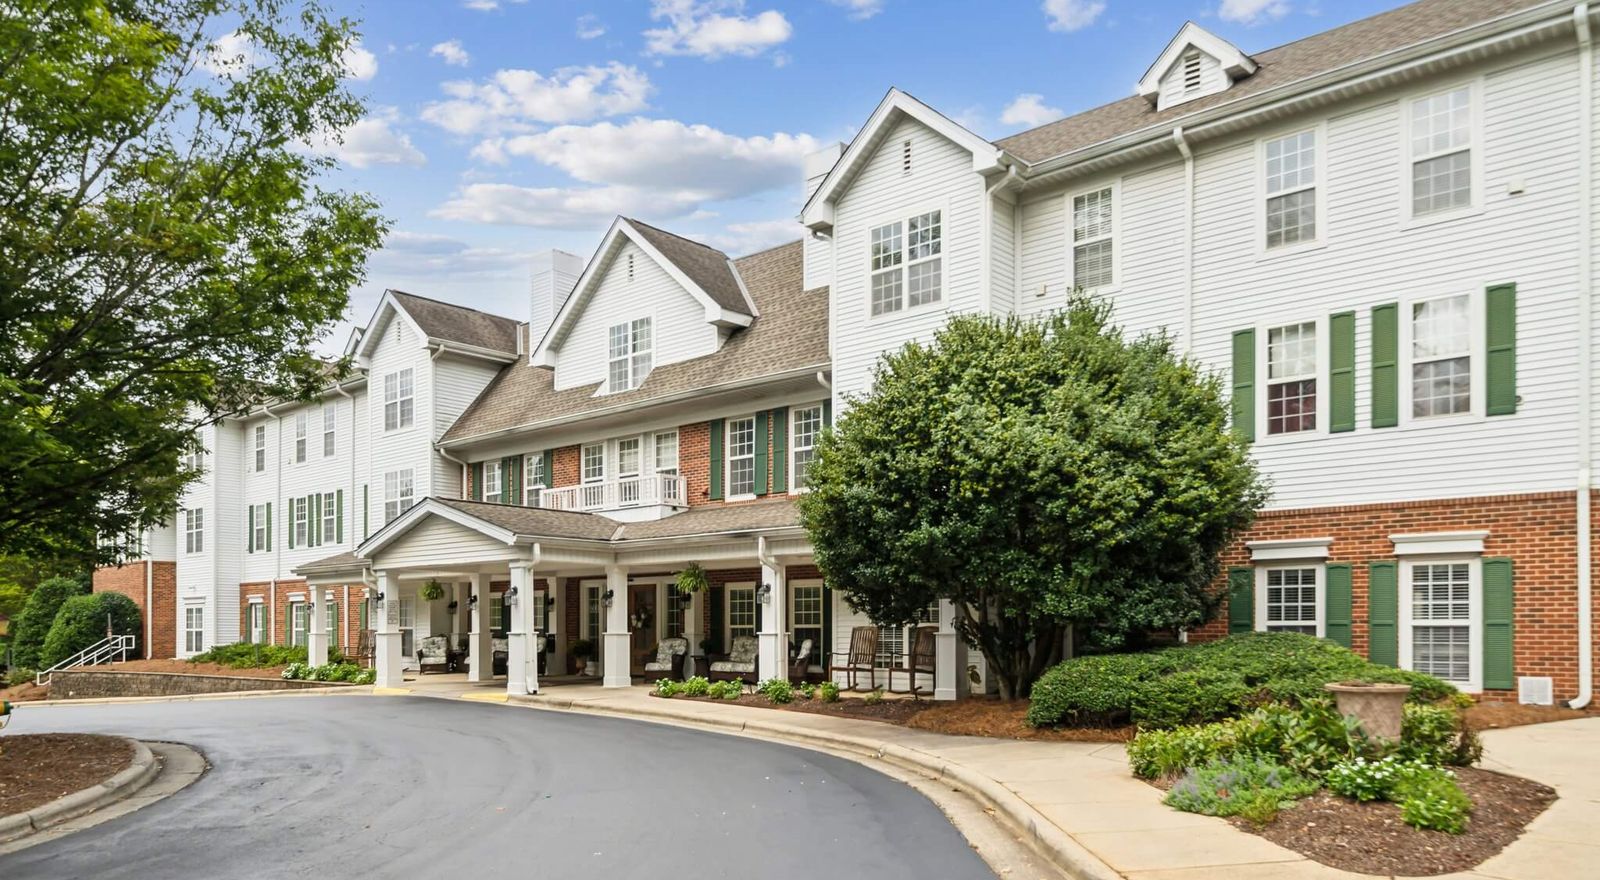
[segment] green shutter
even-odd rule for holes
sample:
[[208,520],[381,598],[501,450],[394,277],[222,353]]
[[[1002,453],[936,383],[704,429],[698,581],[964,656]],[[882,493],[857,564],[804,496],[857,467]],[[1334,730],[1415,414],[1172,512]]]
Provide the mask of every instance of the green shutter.
[[470,465],[470,499],[480,502],[483,498],[483,462],[477,462]]
[[313,493],[310,497],[310,521],[309,526],[310,546],[319,546],[323,543],[322,526],[321,493]]
[[1514,597],[1512,560],[1508,558],[1486,558],[1482,560],[1483,630],[1482,686],[1486,689],[1510,689],[1516,686],[1513,668],[1513,613]]
[[710,618],[708,638],[710,642],[710,649],[707,653],[720,654],[725,650],[724,639],[724,629],[725,611],[724,602],[725,588],[721,586],[714,586],[707,591],[710,604]]
[[721,418],[710,422],[709,429],[709,499],[720,500],[724,498],[723,485],[724,480],[723,449],[725,422]]
[[555,487],[553,471],[554,459],[554,451],[548,449],[543,452],[543,474],[544,484],[547,488],[551,488]]
[[1250,567],[1233,567],[1229,571],[1228,633],[1233,634],[1249,632],[1254,629],[1254,570]]
[[502,459],[502,503],[520,505],[522,501],[520,492],[521,486],[521,459],[519,455]]
[[832,404],[831,397],[823,400],[822,404],[823,412],[823,427],[826,429],[832,427]]
[[1329,321],[1330,349],[1329,404],[1329,429],[1332,433],[1353,431],[1356,425],[1355,408],[1355,313],[1346,311],[1331,315]]
[[788,421],[789,409],[779,408],[772,411],[773,450],[772,455],[772,493],[786,493],[788,489],[787,480],[788,454],[787,445]]
[[294,519],[296,511],[296,499],[291,498],[289,501],[289,506],[286,510],[286,527],[287,543],[288,549],[292,550],[296,548],[295,541]]
[[1399,666],[1398,633],[1398,578],[1397,563],[1390,561],[1369,562],[1368,608],[1369,628],[1369,641],[1368,658],[1374,663],[1394,667]]
[[1233,333],[1232,350],[1232,391],[1231,412],[1234,433],[1247,442],[1252,442],[1255,437],[1254,405],[1255,401],[1255,330],[1240,330]]
[[1325,632],[1326,638],[1346,648],[1352,647],[1352,569],[1349,563],[1335,563],[1326,565],[1325,572],[1324,609]]
[[254,553],[256,550],[254,543],[254,528],[255,522],[253,505],[247,505],[247,553]]
[[1486,413],[1491,416],[1515,414],[1517,407],[1516,369],[1516,284],[1503,284],[1488,287],[1486,297]]
[[265,528],[265,535],[266,545],[263,549],[270,552],[273,545],[272,537],[273,521],[273,506],[271,502],[268,502],[265,507],[265,515],[266,519]]
[[754,419],[755,445],[754,465],[755,471],[755,495],[762,496],[767,494],[769,468],[769,441],[767,412],[763,410],[756,413]]
[[1399,375],[1398,304],[1391,303],[1374,307],[1371,312],[1371,408],[1370,423],[1373,428],[1395,427],[1398,423],[1399,395]]
[[337,489],[335,495],[335,527],[336,531],[335,542],[341,544],[343,543],[343,489]]

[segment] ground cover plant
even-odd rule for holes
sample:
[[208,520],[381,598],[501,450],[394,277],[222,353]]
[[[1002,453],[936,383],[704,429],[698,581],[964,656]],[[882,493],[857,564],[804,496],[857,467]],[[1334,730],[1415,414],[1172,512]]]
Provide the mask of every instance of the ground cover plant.
[[287,664],[282,673],[282,679],[287,680],[299,680],[348,683],[366,685],[376,683],[376,670],[362,667],[353,663],[331,663],[315,666],[300,662]]

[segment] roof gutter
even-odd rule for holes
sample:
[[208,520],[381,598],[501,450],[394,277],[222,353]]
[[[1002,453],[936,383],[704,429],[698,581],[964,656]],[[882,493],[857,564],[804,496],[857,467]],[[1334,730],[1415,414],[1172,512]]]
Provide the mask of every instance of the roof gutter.
[[1593,292],[1593,153],[1594,51],[1588,2],[1580,2],[1571,10],[1579,49],[1578,120],[1580,169],[1577,190],[1580,221],[1577,228],[1578,280],[1577,314],[1578,332],[1576,387],[1578,404],[1577,421],[1576,529],[1577,539],[1578,695],[1567,703],[1573,709],[1587,708],[1592,699],[1594,662],[1593,633],[1592,552],[1591,547],[1592,520]]

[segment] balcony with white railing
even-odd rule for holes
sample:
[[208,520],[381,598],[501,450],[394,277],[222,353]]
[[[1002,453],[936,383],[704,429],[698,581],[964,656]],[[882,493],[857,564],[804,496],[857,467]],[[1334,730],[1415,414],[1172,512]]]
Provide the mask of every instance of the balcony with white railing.
[[674,474],[653,474],[645,476],[626,477],[542,490],[538,506],[548,509],[602,513],[624,519],[650,518],[651,512],[658,516],[688,507],[685,478]]

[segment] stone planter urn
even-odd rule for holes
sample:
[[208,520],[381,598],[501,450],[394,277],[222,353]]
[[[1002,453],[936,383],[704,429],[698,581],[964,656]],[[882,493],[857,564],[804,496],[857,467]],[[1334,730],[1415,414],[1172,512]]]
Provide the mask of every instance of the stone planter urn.
[[1403,707],[1411,686],[1402,684],[1351,682],[1327,683],[1323,688],[1334,695],[1337,708],[1341,715],[1355,716],[1368,736],[1390,742],[1398,741],[1401,735]]

